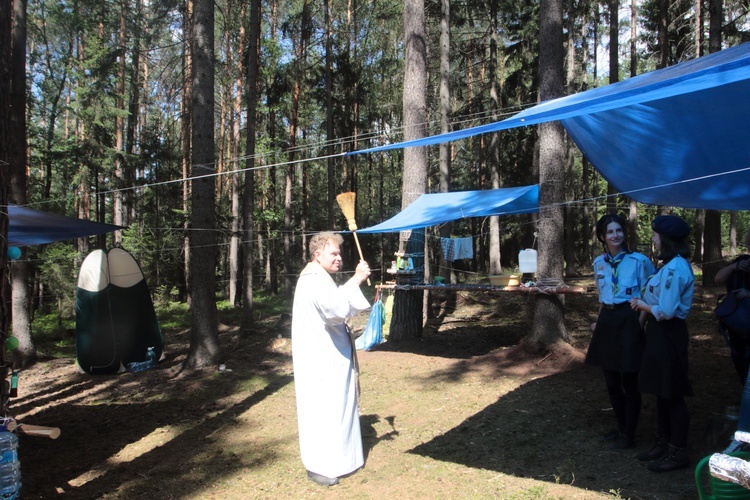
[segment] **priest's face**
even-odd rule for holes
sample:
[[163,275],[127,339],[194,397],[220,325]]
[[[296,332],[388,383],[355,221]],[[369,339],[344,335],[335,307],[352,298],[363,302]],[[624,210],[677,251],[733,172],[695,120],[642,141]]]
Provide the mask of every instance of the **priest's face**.
[[323,248],[315,252],[315,261],[322,266],[325,270],[331,274],[338,272],[341,269],[342,259],[340,252],[340,248],[338,244],[329,240]]

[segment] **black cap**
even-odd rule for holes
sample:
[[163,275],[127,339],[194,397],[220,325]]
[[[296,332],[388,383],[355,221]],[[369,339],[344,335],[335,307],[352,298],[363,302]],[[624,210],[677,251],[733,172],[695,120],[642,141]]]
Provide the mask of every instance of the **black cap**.
[[652,229],[661,235],[666,236],[674,240],[681,240],[687,237],[690,233],[690,227],[682,218],[672,215],[660,215],[655,218],[652,223]]

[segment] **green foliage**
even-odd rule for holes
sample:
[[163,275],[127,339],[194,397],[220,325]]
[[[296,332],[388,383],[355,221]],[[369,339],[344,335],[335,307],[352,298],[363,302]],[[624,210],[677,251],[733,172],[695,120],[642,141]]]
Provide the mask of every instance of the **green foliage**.
[[44,261],[44,265],[39,268],[40,275],[45,284],[45,304],[54,304],[59,320],[65,320],[74,317],[75,311],[75,298],[78,270],[78,254],[68,243],[55,243],[46,246],[39,256]]
[[[357,191],[356,219],[361,228],[380,222],[401,210],[403,155],[401,151],[343,158],[337,154],[402,139],[403,53],[403,2],[383,0],[361,3],[351,12],[344,3],[332,3],[328,30],[321,5],[295,0],[274,4],[273,16],[264,9],[261,23],[258,116],[255,124],[256,156],[245,158],[247,102],[235,106],[235,96],[244,97],[248,27],[241,15],[242,2],[216,1],[216,124],[217,194],[219,298],[227,295],[229,274],[228,251],[234,214],[230,186],[246,195],[245,171],[235,180],[225,173],[253,166],[254,187],[253,227],[241,227],[241,241],[254,240],[254,286],[266,286],[266,260],[270,281],[282,280],[283,249],[288,237],[292,276],[303,263],[303,235],[329,227],[328,213],[332,210],[336,229],[345,225],[337,206],[328,203],[338,191]],[[185,249],[190,209],[183,206],[184,83],[191,77],[186,69],[182,4],[174,1],[138,2],[125,18],[125,47],[119,45],[121,3],[84,0],[74,3],[42,0],[29,3],[28,190],[32,204],[43,202],[42,209],[70,215],[82,213],[112,221],[114,190],[120,188],[130,219],[121,244],[135,255],[154,293],[154,301],[171,316],[174,302],[186,299]],[[495,66],[500,120],[537,102],[538,91],[539,1],[511,0],[495,4],[471,0],[451,6],[450,84],[451,98],[450,127],[455,130],[488,123],[493,117],[490,70]],[[499,133],[499,165],[491,165],[490,134],[451,143],[451,191],[491,188],[493,167],[498,169],[502,187],[537,183],[536,130],[532,126]],[[608,27],[599,15],[604,5],[580,1],[566,9],[565,29],[572,51],[568,61],[571,93],[609,81],[598,57],[608,42]],[[591,225],[606,209],[607,183],[583,163],[582,155],[572,146],[565,194],[574,223],[565,237],[590,246],[576,244],[575,259],[585,269],[592,257]],[[60,305],[60,318],[70,317],[79,256],[67,245],[45,247],[38,256],[45,305]],[[438,133],[440,2],[425,2],[428,67],[426,120],[430,134]],[[668,37],[670,65],[697,55],[693,1],[670,2]],[[638,73],[656,68],[659,58],[658,3],[650,0],[639,6],[636,47]],[[518,249],[534,244],[532,217],[503,217],[501,251],[503,266],[515,266]],[[365,256],[374,268],[387,266],[398,244],[398,234],[363,237]],[[746,4],[726,1],[725,43],[734,44],[747,38]],[[481,274],[486,263],[487,221],[469,220],[455,223],[455,236],[479,235],[474,272]],[[637,235],[643,248],[650,248],[650,222],[657,208],[639,205]],[[429,148],[428,192],[435,192],[439,181],[438,148]],[[621,75],[629,74],[629,47],[621,41]],[[750,227],[748,214],[737,214],[738,240]],[[729,214],[722,215],[723,246],[729,248]],[[115,123],[131,124],[120,147]],[[492,38],[497,40],[498,61],[489,61]],[[693,210],[677,210],[691,224],[695,223]],[[627,215],[628,202],[620,198],[617,211]],[[328,137],[328,112],[333,120],[333,137]],[[329,167],[333,173],[333,193],[329,193]],[[622,16],[621,31],[629,27],[628,16]],[[125,65],[124,80],[120,80],[120,61]],[[268,299],[254,293],[256,303]]]

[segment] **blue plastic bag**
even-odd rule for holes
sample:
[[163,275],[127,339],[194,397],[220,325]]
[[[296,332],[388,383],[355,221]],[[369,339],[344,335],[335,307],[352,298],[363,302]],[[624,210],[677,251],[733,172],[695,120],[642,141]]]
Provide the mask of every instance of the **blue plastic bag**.
[[363,349],[367,351],[378,344],[383,342],[383,337],[382,333],[385,316],[385,312],[382,301],[379,298],[372,306],[368,321],[363,334],[355,340],[355,347],[358,351]]

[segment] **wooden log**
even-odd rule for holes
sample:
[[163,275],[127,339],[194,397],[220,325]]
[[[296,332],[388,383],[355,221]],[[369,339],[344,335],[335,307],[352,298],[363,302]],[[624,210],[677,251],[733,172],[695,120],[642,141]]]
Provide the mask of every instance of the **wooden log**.
[[18,424],[17,428],[20,433],[26,435],[32,436],[47,437],[51,439],[56,439],[60,436],[61,432],[60,428],[54,427],[40,426],[28,424]]

